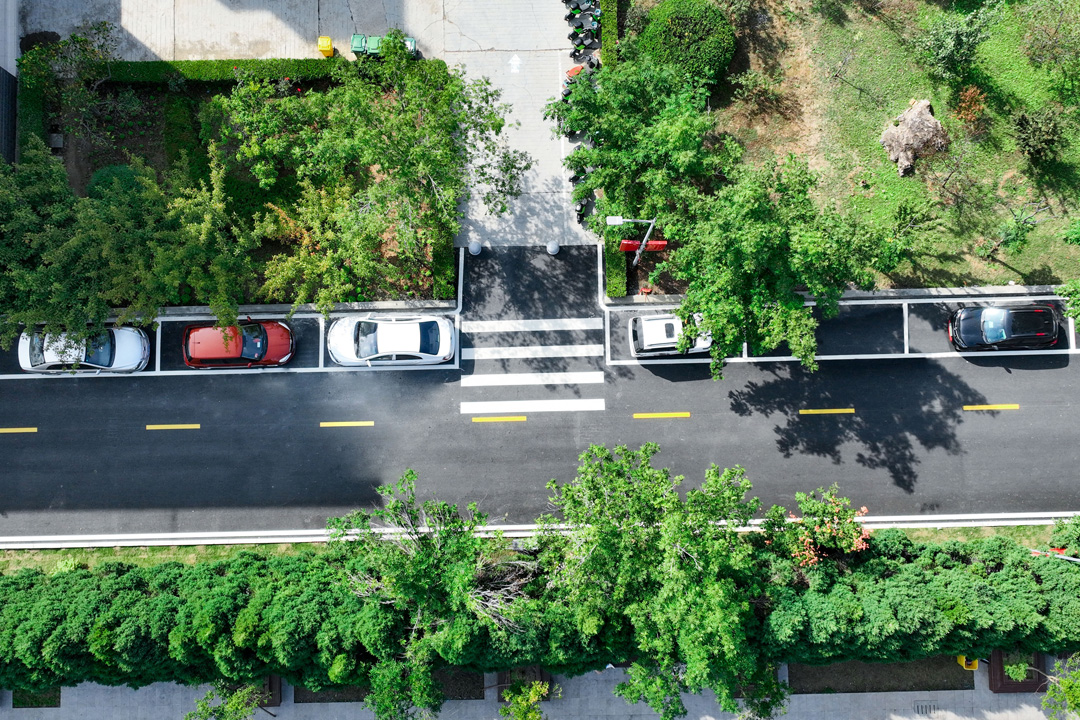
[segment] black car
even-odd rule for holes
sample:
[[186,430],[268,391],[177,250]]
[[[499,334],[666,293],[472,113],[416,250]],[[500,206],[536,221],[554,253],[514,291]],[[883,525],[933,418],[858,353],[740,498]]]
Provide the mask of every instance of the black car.
[[997,306],[961,308],[950,317],[948,324],[949,339],[955,348],[960,351],[1042,349],[1053,347],[1057,343],[1061,324],[1057,309],[1051,305],[1033,304],[1033,305],[1001,307]]

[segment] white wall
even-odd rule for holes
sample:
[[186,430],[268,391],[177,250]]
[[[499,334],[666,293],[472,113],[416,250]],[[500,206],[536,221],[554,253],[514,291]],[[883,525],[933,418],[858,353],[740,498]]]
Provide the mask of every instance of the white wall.
[[16,73],[16,59],[18,55],[19,28],[18,17],[18,8],[19,0],[0,0],[0,66],[13,75]]

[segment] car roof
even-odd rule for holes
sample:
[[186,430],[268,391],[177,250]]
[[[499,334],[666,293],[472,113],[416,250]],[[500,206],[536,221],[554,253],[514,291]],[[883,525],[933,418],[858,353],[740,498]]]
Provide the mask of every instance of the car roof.
[[[190,331],[186,342],[188,355],[192,358],[204,360],[209,359],[240,358],[243,344],[236,327],[222,328],[210,326],[208,327],[197,327]],[[230,336],[227,349],[225,342],[226,332]]]
[[674,346],[678,341],[681,331],[681,320],[673,315],[641,316],[642,346],[646,349]]
[[86,341],[73,346],[67,343],[67,336],[64,332],[60,334],[49,334],[45,335],[43,346],[43,356],[46,364],[83,362],[86,352]]
[[415,320],[410,322],[379,322],[377,326],[377,333],[376,337],[378,354],[396,353],[418,353],[420,346],[420,322]]

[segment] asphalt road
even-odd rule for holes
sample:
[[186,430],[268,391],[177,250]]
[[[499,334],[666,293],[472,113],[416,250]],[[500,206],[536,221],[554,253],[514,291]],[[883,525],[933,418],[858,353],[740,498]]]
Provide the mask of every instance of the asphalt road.
[[[603,356],[604,331],[594,326],[601,313],[583,288],[552,301],[537,285],[572,281],[582,268],[536,265],[541,272],[519,276],[537,256],[512,263],[523,291],[516,300],[507,297],[490,276],[482,294],[466,294],[463,323],[461,368],[402,372],[319,372],[224,375],[168,374],[0,382],[0,427],[36,427],[35,433],[0,434],[0,536],[320,528],[331,517],[377,501],[376,489],[411,467],[419,473],[419,494],[459,503],[476,501],[493,522],[528,523],[547,510],[547,480],[572,480],[578,455],[590,444],[660,443],[658,461],[697,485],[709,464],[744,466],[764,503],[790,504],[795,493],[838,482],[841,492],[876,515],[1067,511],[1077,509],[1077,409],[1071,399],[1080,377],[1071,355],[828,361],[812,374],[791,363],[730,364],[722,381],[710,380],[707,365],[607,365]],[[506,413],[519,421],[475,422],[470,403],[539,401],[601,405],[601,410]],[[501,317],[556,319],[541,329],[494,329],[479,322]],[[564,348],[555,356],[488,357],[514,348]],[[883,335],[870,344],[894,353],[898,328],[883,322]],[[526,374],[551,373],[549,384],[515,384]],[[882,309],[853,312],[853,320],[867,325]],[[918,331],[913,320],[911,340],[930,344],[933,333]],[[148,430],[147,425],[198,425],[197,429]],[[681,417],[634,418],[641,413],[681,413]],[[981,405],[1017,405],[1016,409],[964,410]],[[325,422],[365,422],[364,426],[322,427]],[[466,279],[493,269],[471,264]],[[802,414],[807,410],[844,410],[844,414]]]

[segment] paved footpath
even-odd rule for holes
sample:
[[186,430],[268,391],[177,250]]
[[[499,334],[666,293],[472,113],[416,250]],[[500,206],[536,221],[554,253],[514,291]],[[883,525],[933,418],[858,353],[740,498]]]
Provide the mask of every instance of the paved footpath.
[[501,0],[497,3],[469,0],[180,0],[22,0],[21,34],[52,30],[66,36],[82,24],[107,20],[119,28],[119,55],[126,61],[267,58],[318,58],[317,37],[331,36],[335,47],[349,58],[351,34],[381,35],[394,26],[417,39],[417,48],[424,57],[443,59],[452,66],[462,64],[471,77],[487,76],[512,106],[506,133],[511,147],[528,152],[536,162],[526,179],[524,195],[512,204],[510,216],[492,217],[476,202],[469,203],[457,245],[464,246],[474,238],[487,246],[545,244],[554,237],[563,245],[591,244],[596,241],[576,223],[570,198],[569,173],[562,169],[562,159],[572,148],[567,140],[552,136],[551,125],[542,118],[543,104],[560,92],[563,73],[571,67],[564,5],[556,0]]
[[[987,670],[983,664],[975,675],[975,690],[951,691],[800,695],[791,696],[785,720],[1041,720],[1046,717],[1041,710],[1041,694],[994,694],[989,691]],[[61,708],[11,710],[11,692],[0,690],[0,717],[33,720],[142,720],[183,717],[205,693],[206,688],[191,688],[168,684],[156,684],[138,690],[88,685],[63,689]],[[624,676],[622,670],[614,669],[570,679],[556,676],[555,681],[562,689],[562,698],[544,703],[544,712],[550,720],[651,720],[659,716],[643,705],[628,705],[611,691]],[[370,720],[374,715],[357,703],[293,703],[293,689],[283,682],[281,707],[269,709],[280,720]],[[485,701],[447,701],[438,717],[442,720],[500,720],[494,689],[488,689]],[[689,720],[716,720],[734,717],[718,710],[711,693],[685,698]],[[488,675],[484,685],[495,685],[495,675]],[[269,717],[261,712],[254,717]]]

